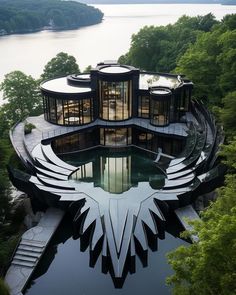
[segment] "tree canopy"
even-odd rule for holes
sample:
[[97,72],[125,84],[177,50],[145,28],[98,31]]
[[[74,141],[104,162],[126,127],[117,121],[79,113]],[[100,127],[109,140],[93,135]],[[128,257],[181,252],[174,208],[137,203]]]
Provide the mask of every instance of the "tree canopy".
[[102,21],[103,13],[98,9],[91,6],[73,1],[49,0],[0,0],[0,31],[2,30],[9,34],[14,33],[30,32],[43,29],[44,27],[54,29],[71,29],[98,23]]
[[223,98],[222,103],[223,101],[223,106],[220,110],[220,117],[224,127],[226,133],[230,138],[234,135],[236,134],[236,115],[235,117],[236,111],[236,91],[232,91],[234,92],[230,92]]
[[3,295],[10,295],[10,293],[9,289],[1,278],[0,279],[0,294]]
[[137,33],[132,36],[131,46],[128,53],[120,57],[119,61],[122,63],[130,64],[145,70],[152,71],[169,72],[175,69],[179,57],[183,55],[187,49],[189,45],[195,42],[198,35],[202,32],[209,32],[213,26],[218,23],[213,15],[211,13],[204,16],[191,17],[187,16],[182,16],[174,25],[160,26],[146,26]]
[[53,79],[54,78],[63,76],[71,74],[77,74],[80,72],[79,67],[76,61],[75,57],[74,57],[63,52],[60,52],[45,65],[43,73],[41,76],[41,80]]
[[222,98],[229,92],[236,90],[236,29],[235,25],[236,19],[236,15],[228,15],[221,23],[213,28],[212,31],[205,33],[199,35],[195,43],[189,46],[185,54],[181,56],[177,62],[177,67],[174,71],[183,73],[195,83],[195,96],[200,97],[207,97],[208,102],[212,105],[222,105]]
[[236,294],[236,204],[236,200],[235,196],[236,188],[236,175],[234,174],[227,177],[225,186],[218,190],[218,200],[210,206],[202,216],[202,221],[195,223],[195,233],[199,238],[199,242],[186,247],[180,247],[168,255],[169,261],[175,273],[167,281],[169,284],[174,286],[173,293],[177,295],[202,295],[217,294],[232,295]]
[[221,156],[224,157],[224,162],[228,167],[228,174],[226,177],[225,185],[217,190],[217,201],[213,203],[203,212],[201,221],[194,222],[194,234],[199,237],[199,242],[193,244],[187,247],[181,246],[168,255],[168,259],[174,271],[173,275],[167,279],[167,283],[173,287],[173,294],[180,295],[202,295],[217,294],[232,295],[236,294],[236,204],[236,200],[235,196],[236,192],[236,136],[229,144],[222,147]]
[[133,65],[145,70],[166,72],[170,71],[185,75],[195,83],[194,96],[204,100],[211,106],[216,106],[220,107],[225,106],[222,110],[221,119],[228,125],[235,126],[233,116],[231,124],[229,112],[232,112],[227,105],[234,94],[233,93],[236,89],[236,15],[234,14],[225,16],[221,22],[217,22],[212,14],[203,16],[191,17],[183,16],[173,25],[157,27],[152,26],[141,29],[137,34],[133,35],[130,50],[126,55],[120,57],[119,62]]
[[38,90],[38,85],[37,81],[30,76],[25,75],[22,71],[14,71],[4,76],[6,77],[0,86],[0,88],[3,92],[3,99],[8,101],[4,105],[3,113],[0,110],[0,116],[6,114],[7,114],[7,118],[12,124],[18,120],[22,119],[29,114],[33,115],[37,114],[42,111],[42,100]]

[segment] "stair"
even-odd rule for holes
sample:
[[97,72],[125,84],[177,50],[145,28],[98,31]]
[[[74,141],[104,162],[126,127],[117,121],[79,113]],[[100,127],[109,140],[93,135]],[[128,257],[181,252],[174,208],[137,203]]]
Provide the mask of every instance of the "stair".
[[13,258],[12,264],[15,265],[23,267],[33,268],[37,263],[45,248],[45,247],[44,243],[35,241],[25,240],[27,239],[22,239]]

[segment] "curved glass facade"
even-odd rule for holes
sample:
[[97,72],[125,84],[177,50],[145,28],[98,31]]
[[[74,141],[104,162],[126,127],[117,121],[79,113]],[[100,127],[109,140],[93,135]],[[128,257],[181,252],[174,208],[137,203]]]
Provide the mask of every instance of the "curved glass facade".
[[158,101],[154,99],[155,100],[151,100],[151,105],[150,109],[151,117],[151,124],[158,126],[168,125],[169,123],[169,114],[170,102],[168,101]]
[[118,121],[128,119],[132,116],[132,81],[111,82],[105,81],[99,81],[99,87],[100,109],[100,118],[105,120],[114,121]]
[[172,94],[170,90],[166,89],[160,89],[155,89],[151,92],[150,113],[150,123],[157,126],[161,126],[168,125],[170,122],[170,103]]
[[43,100],[44,104],[44,109],[45,119],[50,122],[61,125],[80,125],[87,124],[93,121],[94,117],[93,112],[93,98],[75,99],[61,99],[43,95],[45,96]]
[[124,146],[131,145],[132,143],[132,132],[131,128],[100,128],[100,144],[106,146],[114,146],[116,147],[120,146]]
[[145,118],[149,118],[150,103],[150,99],[149,95],[145,95],[144,97],[143,95],[138,97],[138,117]]
[[191,94],[191,89],[188,87],[183,87],[182,91],[181,92],[180,97],[178,101],[178,111],[183,112],[185,112],[189,111],[189,106]]
[[110,63],[99,63],[96,68],[90,70],[90,73],[86,74],[73,75],[54,79],[43,82],[40,87],[44,98],[44,109],[45,119],[52,123],[65,126],[76,125],[78,126],[91,123],[98,119],[106,121],[102,123],[111,128],[117,124],[116,128],[121,128],[121,121],[137,118],[149,120],[149,123],[156,126],[165,126],[177,122],[183,122],[185,113],[189,111],[190,106],[191,92],[193,85],[191,81],[184,79],[180,76],[164,74],[143,72],[130,66],[125,66],[112,62]]

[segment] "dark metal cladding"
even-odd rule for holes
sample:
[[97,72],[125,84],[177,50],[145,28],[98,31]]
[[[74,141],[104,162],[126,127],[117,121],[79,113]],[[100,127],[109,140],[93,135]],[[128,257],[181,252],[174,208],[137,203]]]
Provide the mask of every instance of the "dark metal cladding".
[[[121,66],[111,61],[100,64],[88,74],[66,77],[43,83],[41,89],[44,99],[45,120],[56,125],[63,125],[63,132],[59,129],[46,139],[38,141],[32,149],[27,149],[26,139],[22,133],[22,142],[14,141],[14,129],[11,135],[12,144],[22,159],[27,156],[29,167],[27,174],[9,167],[10,178],[15,186],[29,195],[34,203],[38,201],[39,205],[60,207],[72,213],[74,224],[74,236],[81,238],[81,250],[90,249],[90,265],[94,266],[99,256],[102,256],[102,272],[110,273],[116,287],[121,288],[128,272],[134,273],[136,256],[140,258],[143,265],[147,265],[148,250],[157,250],[157,241],[164,238],[166,222],[171,214],[176,208],[190,204],[202,193],[215,188],[222,179],[223,169],[217,163],[217,153],[219,145],[223,140],[222,132],[218,130],[213,117],[201,102],[191,101],[192,82],[179,76],[143,73],[142,81],[145,85],[140,87],[140,71],[130,66]],[[153,154],[153,161],[163,173],[163,179],[159,182],[153,177],[150,181],[150,186],[155,192],[149,195],[141,194],[135,200],[122,197],[118,198],[110,197],[103,199],[95,195],[90,195],[85,191],[79,191],[69,179],[70,175],[78,171],[78,167],[69,164],[58,158],[51,146],[57,144],[67,152],[90,149],[97,145],[111,149],[122,150],[129,146],[135,146]],[[167,152],[159,146],[184,136],[176,134],[173,126],[186,129],[185,144],[181,152],[168,158]],[[172,133],[165,132],[167,124],[172,126]],[[60,91],[54,88],[60,82],[64,83]],[[172,85],[170,88],[166,87],[165,81]],[[174,125],[177,121],[181,125]],[[162,135],[161,140],[157,136]]]

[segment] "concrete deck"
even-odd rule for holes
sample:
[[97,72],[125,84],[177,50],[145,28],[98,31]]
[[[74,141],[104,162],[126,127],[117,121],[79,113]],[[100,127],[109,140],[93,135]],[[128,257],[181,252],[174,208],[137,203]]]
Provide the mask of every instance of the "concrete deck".
[[[196,220],[200,220],[200,218],[196,211],[194,209],[191,205],[188,205],[188,206],[176,209],[175,212],[176,215],[179,220],[184,228],[184,229],[189,231],[193,230],[193,228],[188,222],[188,220],[192,221]],[[191,238],[193,242],[198,242],[199,240],[199,238],[195,235],[191,235]]]
[[64,215],[64,212],[58,209],[53,208],[49,208],[43,216],[37,226],[30,229],[24,233],[13,258],[10,268],[9,268],[5,277],[5,281],[9,287],[11,295],[22,295],[25,287],[30,278],[33,273],[45,250],[53,235],[60,223]]

